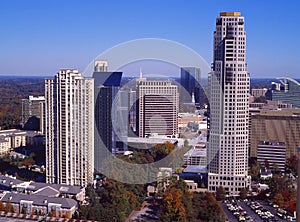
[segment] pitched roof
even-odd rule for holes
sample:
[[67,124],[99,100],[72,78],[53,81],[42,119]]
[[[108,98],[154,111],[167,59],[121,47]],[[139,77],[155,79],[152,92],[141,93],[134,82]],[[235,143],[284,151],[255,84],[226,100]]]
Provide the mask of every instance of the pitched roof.
[[26,188],[29,190],[36,191],[45,187],[50,187],[58,191],[62,194],[68,194],[75,195],[81,192],[82,191],[82,187],[78,186],[74,186],[62,184],[52,184],[36,182],[30,182],[29,186]]
[[60,192],[57,190],[49,186],[46,186],[46,187],[39,189],[38,190],[33,192],[34,194],[44,196],[51,197],[55,197],[59,196]]
[[60,204],[62,208],[66,208],[69,209],[75,206],[76,207],[77,206],[77,202],[75,200],[67,198],[49,197],[33,194],[29,195],[25,194],[13,193],[5,193],[1,199],[2,202],[6,202],[6,201],[10,200],[11,203],[14,203],[19,204],[21,200],[26,201],[31,201],[33,202],[32,205],[44,206],[48,206],[49,203],[58,204]]
[[3,175],[0,174],[0,186],[12,187],[10,186],[14,185],[19,184],[23,182],[23,181],[15,179],[15,178]]

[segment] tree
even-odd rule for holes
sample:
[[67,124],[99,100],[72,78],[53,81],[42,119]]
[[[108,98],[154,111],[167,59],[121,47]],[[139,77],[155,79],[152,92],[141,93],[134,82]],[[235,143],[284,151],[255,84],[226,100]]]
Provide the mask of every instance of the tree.
[[288,207],[289,205],[288,209],[291,214],[295,213],[293,212],[296,211],[296,201],[294,200],[292,200],[288,202]]
[[6,213],[11,212],[11,208],[12,206],[10,200],[7,200],[5,208],[5,211]]
[[219,221],[217,222],[225,221],[225,216],[223,211],[221,207],[216,200],[213,194],[208,192],[204,193],[195,193],[193,194],[192,203],[192,210],[189,214],[187,222],[188,221]]
[[284,202],[284,198],[282,194],[281,193],[277,193],[274,198],[274,201],[280,206],[282,206]]
[[253,180],[255,181],[257,180],[260,173],[260,168],[261,170],[260,164],[255,160],[250,166],[250,174]]
[[287,167],[292,170],[292,171],[295,175],[297,171],[298,161],[298,157],[295,155],[291,155],[287,160]]
[[247,188],[242,188],[239,194],[240,198],[242,199],[246,199],[247,198],[248,190]]
[[254,99],[255,104],[256,103],[267,103],[267,100],[265,96],[261,96]]
[[0,211],[5,211],[5,208],[2,201],[0,201]]
[[275,173],[278,173],[280,171],[279,168],[278,164],[274,163],[273,162],[272,168]]
[[29,158],[25,159],[22,163],[22,165],[27,167],[28,168],[36,163],[35,162],[32,158]]
[[182,194],[180,190],[173,187],[172,187],[165,192],[159,214],[161,220],[166,221],[185,221],[187,215],[185,207],[182,200]]
[[22,214],[27,214],[27,210],[23,207],[22,206],[21,213]]
[[218,201],[222,201],[225,200],[226,196],[226,194],[225,190],[223,186],[219,186],[216,191],[216,198]]
[[68,211],[67,210],[65,217],[66,218],[68,219],[71,218],[71,213]]

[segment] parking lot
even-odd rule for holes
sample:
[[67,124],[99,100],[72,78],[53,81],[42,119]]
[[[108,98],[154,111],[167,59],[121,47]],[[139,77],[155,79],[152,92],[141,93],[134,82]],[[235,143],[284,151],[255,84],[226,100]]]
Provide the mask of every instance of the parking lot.
[[278,222],[285,221],[295,221],[295,218],[288,216],[287,212],[283,210],[278,208],[275,204],[261,201],[249,201],[247,200],[235,201],[227,201],[222,203],[222,207],[227,217],[228,221],[233,222],[244,221],[267,222],[280,221]]

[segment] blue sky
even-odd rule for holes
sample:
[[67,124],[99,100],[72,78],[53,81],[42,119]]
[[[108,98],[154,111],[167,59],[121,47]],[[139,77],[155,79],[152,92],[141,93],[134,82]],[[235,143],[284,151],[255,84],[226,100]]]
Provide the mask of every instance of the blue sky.
[[50,1],[26,0],[2,0],[0,4],[0,74],[25,75],[54,75],[59,69],[64,67],[77,68],[81,71],[101,52],[122,42],[140,38],[163,38],[179,42],[193,49],[203,57],[210,64],[212,60],[213,33],[215,25],[215,20],[221,11],[240,11],[245,18],[247,38],[247,56],[248,70],[252,77],[268,77],[287,76],[296,78],[300,76],[300,49],[300,28],[298,14],[300,3],[296,1],[270,1],[266,0],[244,1],[222,0],[218,1],[204,0],[136,0],[119,1],[113,0],[109,1],[95,0],[54,0]]

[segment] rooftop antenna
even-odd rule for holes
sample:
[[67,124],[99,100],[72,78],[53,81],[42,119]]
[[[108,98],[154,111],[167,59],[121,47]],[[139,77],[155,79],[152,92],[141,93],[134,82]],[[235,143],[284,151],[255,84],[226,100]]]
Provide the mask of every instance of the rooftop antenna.
[[142,68],[140,66],[140,78],[142,78]]

